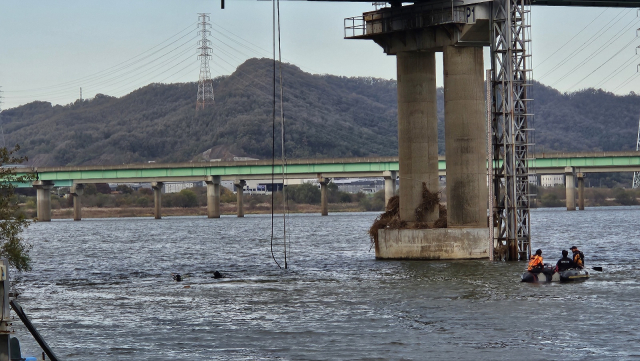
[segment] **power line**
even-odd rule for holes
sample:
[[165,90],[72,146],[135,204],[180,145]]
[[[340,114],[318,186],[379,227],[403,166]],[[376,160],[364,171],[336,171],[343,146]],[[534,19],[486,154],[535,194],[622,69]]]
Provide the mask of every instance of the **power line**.
[[637,37],[632,40],[626,44],[617,52],[599,66],[590,73],[588,74],[579,81],[572,86],[567,89],[570,90],[593,74],[603,66],[605,65],[619,54],[624,50],[626,50],[628,45],[629,45],[637,39]]
[[10,93],[21,92],[28,92],[67,86],[68,85],[75,84],[86,81],[100,75],[105,72],[113,71],[108,74],[112,74],[118,71],[126,68],[153,55],[166,48],[187,36],[194,31],[193,30],[154,52],[141,59],[137,60],[133,63],[120,68],[120,66],[130,62],[139,57],[151,51],[184,32],[184,31],[193,27],[193,22],[189,26],[181,30],[167,39],[147,50],[133,57],[113,66],[90,75],[70,81],[46,87],[27,89],[22,89],[9,91]]
[[562,45],[553,53],[546,58],[539,64],[536,66],[540,66],[543,64],[548,60],[552,58],[555,54],[564,49],[566,45],[567,45],[572,41],[585,30],[594,22],[599,18],[608,10],[610,9],[607,8],[599,14],[590,22],[570,39],[565,43]]
[[[560,78],[554,82],[551,86],[553,86],[566,78],[575,72],[581,67],[594,59],[598,55],[611,46],[630,29],[634,27],[638,23],[638,19],[635,19],[625,26],[626,28],[623,31],[619,32],[617,36],[615,35],[606,41],[607,45],[603,47],[597,49],[589,55],[581,62],[570,71],[566,73]],[[626,27],[626,26],[631,25],[632,26]],[[619,51],[616,55],[620,53]]]
[[[607,31],[621,20],[623,19],[624,15],[623,14],[626,11],[623,9],[617,14],[606,24],[602,27],[593,35],[578,47],[577,51],[567,56],[555,64],[550,71],[547,72],[538,78],[538,81],[540,81],[563,66],[567,64],[567,61],[576,56],[586,49],[586,45],[591,44],[600,37],[606,33]],[[621,15],[623,15],[616,21],[612,24],[611,23]],[[610,23],[612,25],[605,29]]]

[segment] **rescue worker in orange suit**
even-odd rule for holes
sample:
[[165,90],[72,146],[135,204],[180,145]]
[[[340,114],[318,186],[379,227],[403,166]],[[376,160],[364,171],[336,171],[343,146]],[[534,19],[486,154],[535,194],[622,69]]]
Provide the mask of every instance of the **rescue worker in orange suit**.
[[540,272],[544,267],[542,254],[542,250],[538,249],[532,257],[531,257],[528,268],[528,271],[536,271]]
[[584,256],[583,252],[579,251],[579,249],[575,246],[571,246],[571,250],[573,253],[573,261],[575,265],[576,268],[581,269],[584,267]]
[[564,271],[568,269],[575,268],[575,265],[572,259],[568,257],[568,251],[566,250],[562,250],[562,258],[557,261],[555,272],[560,272]]

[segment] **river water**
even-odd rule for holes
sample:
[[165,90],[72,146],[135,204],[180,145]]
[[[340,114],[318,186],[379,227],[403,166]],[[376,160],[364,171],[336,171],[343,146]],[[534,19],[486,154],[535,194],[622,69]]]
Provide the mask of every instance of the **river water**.
[[[561,251],[575,244],[585,253],[587,266],[604,266],[604,273],[593,272],[590,280],[577,284],[529,284],[518,282],[526,264],[480,261],[376,261],[366,233],[377,213],[291,215],[287,225],[291,241],[288,270],[280,270],[270,255],[270,216],[225,217],[213,220],[200,217],[93,219],[36,223],[25,231],[25,237],[32,243],[33,271],[13,276],[22,294],[17,299],[61,360],[513,360],[614,360],[640,358],[640,296],[638,259],[640,255],[640,207],[609,207],[569,213],[561,209],[538,209],[531,212],[533,247],[543,249],[546,262],[555,263]],[[38,347],[18,320],[14,324],[25,354],[40,355]],[[276,258],[282,263],[281,247],[276,239]],[[184,282],[173,282],[172,273],[184,275]],[[227,276],[221,280],[212,278],[214,269]],[[280,218],[275,227],[282,229]]]

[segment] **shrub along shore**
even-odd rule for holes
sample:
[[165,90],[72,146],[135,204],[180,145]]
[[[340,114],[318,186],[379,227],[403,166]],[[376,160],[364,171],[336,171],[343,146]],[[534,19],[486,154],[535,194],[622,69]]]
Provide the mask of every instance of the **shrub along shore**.
[[[114,192],[105,184],[90,184],[85,187],[84,193],[81,197],[82,211],[82,218],[125,217],[146,217],[153,216],[154,206],[152,189],[142,188],[136,191],[125,185],[119,185]],[[178,192],[162,194],[162,216],[186,216],[207,215],[206,187],[195,187]],[[329,212],[383,211],[384,207],[384,190],[373,194],[351,194],[339,191],[336,184],[329,184],[327,194]],[[291,213],[321,213],[320,203],[321,197],[317,185],[312,184],[291,185],[286,188],[287,211]],[[245,194],[243,200],[245,214],[271,214],[272,195],[268,194]],[[51,193],[52,218],[57,219],[73,218],[73,200],[61,190],[60,194]],[[237,213],[237,195],[221,186],[220,209],[221,215],[232,215]],[[28,194],[17,195],[23,213],[29,218],[36,218],[36,196]],[[276,212],[283,212],[283,192],[277,192],[272,196]]]

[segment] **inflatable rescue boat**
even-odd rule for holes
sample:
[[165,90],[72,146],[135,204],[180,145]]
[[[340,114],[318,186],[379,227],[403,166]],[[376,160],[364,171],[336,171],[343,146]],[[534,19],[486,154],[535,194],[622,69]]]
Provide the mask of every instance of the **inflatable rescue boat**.
[[522,282],[536,283],[539,282],[565,282],[582,281],[589,278],[589,273],[583,269],[570,269],[556,273],[552,267],[546,267],[538,271],[533,272],[527,271],[522,275]]

